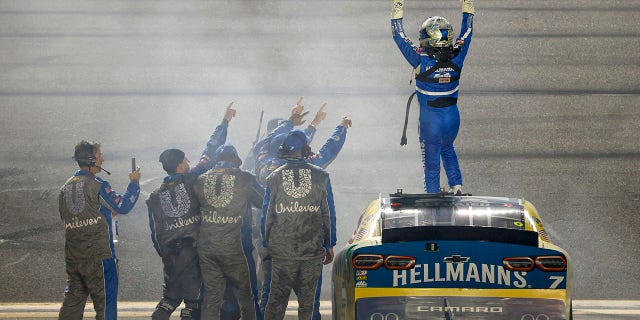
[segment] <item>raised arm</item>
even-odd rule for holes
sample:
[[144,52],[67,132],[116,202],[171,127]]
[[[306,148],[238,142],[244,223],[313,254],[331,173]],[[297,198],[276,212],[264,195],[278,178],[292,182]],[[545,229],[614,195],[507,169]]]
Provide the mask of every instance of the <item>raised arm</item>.
[[409,38],[406,37],[403,27],[403,14],[404,0],[392,0],[392,4],[391,25],[393,38],[396,44],[407,61],[415,68],[419,66],[420,60],[419,48],[414,45]]
[[113,212],[119,214],[128,214],[133,208],[138,199],[140,191],[139,181],[140,177],[140,168],[129,174],[130,182],[125,193],[121,195],[116,193],[111,187],[109,183],[101,179],[102,186],[99,193],[101,205]]
[[215,129],[210,137],[198,163],[190,170],[191,173],[202,174],[212,167],[215,161],[214,156],[216,149],[226,142],[228,125],[231,120],[236,114],[236,110],[232,107],[234,102],[231,102],[225,111],[225,114],[222,121]]
[[336,128],[330,138],[329,138],[318,152],[311,160],[312,164],[325,168],[335,159],[342,148],[346,139],[347,129],[351,126],[352,122],[348,117],[344,117],[341,122]]
[[462,5],[462,21],[460,33],[456,40],[455,47],[460,50],[456,58],[461,61],[465,59],[472,38],[473,24],[473,19],[475,12],[473,0],[463,0]]
[[326,117],[326,113],[324,109],[327,103],[326,102],[321,105],[321,106],[314,118],[308,126],[304,130],[305,133],[308,138],[308,143],[311,143],[314,137],[317,127]]
[[294,127],[302,124],[307,121],[303,119],[309,112],[302,112],[304,108],[301,104],[303,97],[300,97],[296,104],[292,109],[289,119],[284,121],[277,127],[270,132],[268,132],[266,136],[253,146],[251,153],[252,153],[256,163],[263,157],[268,153],[269,144],[274,137],[280,134],[290,132]]

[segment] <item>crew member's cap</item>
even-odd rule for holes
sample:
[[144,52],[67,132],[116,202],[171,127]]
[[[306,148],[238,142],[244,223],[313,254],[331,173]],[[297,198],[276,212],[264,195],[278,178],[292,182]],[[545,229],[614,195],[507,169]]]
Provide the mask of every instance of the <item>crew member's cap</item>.
[[282,133],[273,137],[269,145],[268,150],[268,154],[271,156],[276,157],[278,154],[280,146],[281,146],[288,134],[286,133]]
[[238,155],[236,148],[230,144],[225,144],[217,148],[215,155],[215,161],[217,162],[221,161],[225,161],[233,163],[237,167],[241,167],[242,161]]
[[177,168],[179,164],[183,162],[185,157],[185,153],[178,149],[167,149],[160,154],[159,160],[162,164],[164,169],[167,173],[171,174],[175,173]]
[[299,130],[292,130],[286,137],[283,142],[281,146],[281,153],[292,153],[301,150],[303,147],[308,146],[308,140],[306,135],[303,131]]

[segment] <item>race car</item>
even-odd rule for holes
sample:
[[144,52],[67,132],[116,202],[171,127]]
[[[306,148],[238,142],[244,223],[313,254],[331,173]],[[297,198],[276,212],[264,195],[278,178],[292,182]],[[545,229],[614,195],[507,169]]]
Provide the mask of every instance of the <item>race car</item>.
[[407,194],[399,191],[371,202],[361,215],[357,226],[347,245],[335,256],[332,281],[334,319],[381,320],[416,319],[475,320],[541,320],[572,319],[571,304],[572,276],[571,261],[566,251],[552,243],[534,206],[528,201],[521,199],[449,194]]

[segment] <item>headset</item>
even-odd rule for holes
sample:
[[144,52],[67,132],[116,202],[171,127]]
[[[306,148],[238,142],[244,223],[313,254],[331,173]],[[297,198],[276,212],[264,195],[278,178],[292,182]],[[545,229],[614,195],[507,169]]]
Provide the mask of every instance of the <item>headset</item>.
[[79,166],[95,167],[103,171],[108,175],[112,175],[109,171],[101,167],[96,165],[96,159],[95,155],[96,149],[96,143],[93,143],[83,140],[76,147],[72,159],[76,161]]

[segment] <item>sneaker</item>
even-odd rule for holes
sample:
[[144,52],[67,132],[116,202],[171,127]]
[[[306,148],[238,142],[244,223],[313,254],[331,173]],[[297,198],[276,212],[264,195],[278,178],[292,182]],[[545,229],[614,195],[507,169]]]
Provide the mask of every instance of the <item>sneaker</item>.
[[460,185],[455,185],[453,186],[452,186],[449,192],[454,195],[462,195],[462,186]]

